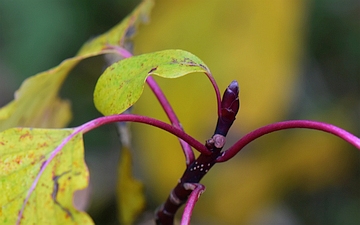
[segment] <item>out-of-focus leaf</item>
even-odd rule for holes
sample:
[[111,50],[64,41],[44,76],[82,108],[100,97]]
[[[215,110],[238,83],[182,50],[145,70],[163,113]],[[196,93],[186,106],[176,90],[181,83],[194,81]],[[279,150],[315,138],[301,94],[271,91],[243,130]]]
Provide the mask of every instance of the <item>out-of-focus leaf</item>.
[[[304,1],[271,1],[267,2],[248,0],[231,1],[215,0],[202,0],[194,1],[190,0],[176,1],[158,0],[157,5],[152,14],[152,22],[150,26],[144,26],[139,34],[135,39],[135,52],[144,53],[167,49],[184,49],[194,54],[206,62],[219,85],[220,89],[225,88],[234,79],[238,80],[241,90],[241,104],[249,107],[241,107],[241,124],[236,123],[232,126],[241,129],[249,129],[280,120],[289,108],[292,95],[291,91],[296,83],[302,46],[303,13],[306,5]],[[184,126],[201,127],[196,125],[191,125],[195,120],[199,124],[209,123],[206,118],[201,118],[202,114],[189,114],[188,109],[199,105],[199,102],[192,103],[200,98],[202,107],[208,109],[214,109],[214,99],[209,96],[209,91],[200,91],[194,99],[190,91],[179,94],[178,90],[183,90],[188,86],[189,78],[176,81],[176,92],[172,85],[162,85],[170,83],[165,80],[159,80],[159,84],[170,99],[175,99],[172,103]],[[190,79],[195,83],[204,83],[201,88],[212,87],[200,77]],[[139,104],[136,110],[150,110]],[[188,107],[184,107],[182,96],[186,98]],[[143,98],[144,101],[149,101],[150,95]],[[160,115],[158,111],[153,114]]]
[[60,99],[57,95],[58,91],[60,88],[69,71],[77,64],[80,58],[70,59],[66,60],[58,66],[50,70],[38,74],[25,80],[19,89],[15,94],[15,99],[4,107],[0,109],[0,131],[12,127],[17,126],[40,127],[52,127],[56,128],[61,127],[68,123],[71,117],[70,106],[69,102]]
[[[144,27],[135,39],[135,52],[144,53],[163,49],[176,48],[185,49],[193,53],[206,62],[222,90],[235,78],[241,87],[241,109],[227,139],[227,143],[232,144],[246,132],[269,123],[293,117],[287,113],[296,105],[293,97],[297,95],[302,53],[306,10],[306,1],[263,1],[243,0],[239,1],[205,0],[193,1],[189,0],[179,1],[158,0],[152,15],[152,25]],[[284,190],[290,190],[292,184],[298,189],[324,186],[330,182],[341,184],[335,177],[347,176],[344,169],[349,163],[347,159],[349,152],[343,149],[344,145],[335,138],[315,134],[308,132],[302,139],[285,136],[270,136],[268,141],[257,141],[245,149],[234,159],[214,167],[205,177],[203,182],[208,189],[198,202],[193,216],[200,220],[209,218],[204,224],[246,224],[251,216],[257,215],[259,209],[283,200]],[[174,177],[179,177],[184,169],[184,161],[180,147],[174,139],[151,127],[134,124],[134,135],[141,140],[138,144],[137,157],[148,159],[157,158],[155,165],[151,160],[142,161],[143,171],[147,190],[153,194],[158,204],[166,199],[167,195],[174,186]],[[156,79],[171,103],[185,130],[200,140],[206,140],[214,128],[216,121],[216,113],[215,102],[210,85],[202,77],[194,76],[179,79],[173,83],[165,79]],[[167,119],[150,91],[147,88],[134,109],[136,113]],[[347,122],[325,117],[327,110],[318,119],[339,125]],[[189,82],[195,83],[200,86],[189,88]],[[306,119],[314,119],[313,115],[305,115]],[[337,169],[336,176],[330,176],[333,172]],[[340,117],[345,117],[346,113],[342,113]],[[300,176],[304,179],[295,179]]]
[[134,31],[141,21],[148,16],[153,4],[153,0],[145,0],[125,19],[111,30],[85,44],[80,50],[77,56],[66,60],[56,67],[44,72],[40,73],[25,80],[19,89],[15,94],[15,99],[0,109],[0,131],[16,126],[33,127],[51,127],[56,128],[65,126],[69,122],[71,115],[69,102],[62,100],[58,97],[58,92],[70,70],[74,68],[81,60],[94,56],[111,52],[108,45],[116,45],[121,46],[132,37]]
[[196,56],[188,52],[181,50],[166,50],[137,56],[136,56],[122,60],[108,67],[100,77],[96,85],[94,93],[94,102],[97,109],[105,115],[119,114],[134,104],[140,97],[143,91],[146,78],[151,75],[155,75],[167,78],[177,78],[191,73],[202,72],[208,72],[209,70],[203,62]]
[[[198,56],[208,65],[222,91],[234,78],[239,82],[240,90],[241,109],[229,133],[228,143],[235,142],[230,137],[240,137],[245,131],[249,131],[265,124],[281,120],[291,106],[290,102],[293,95],[294,85],[297,80],[298,69],[297,64],[302,47],[301,32],[303,25],[302,17],[305,7],[304,1],[270,1],[262,2],[250,0],[232,1],[215,0],[177,1],[157,0],[157,5],[152,14],[151,25],[142,27],[141,34],[135,38],[135,52],[144,53],[165,49],[175,48],[184,49]],[[170,101],[185,130],[199,140],[205,140],[209,138],[216,124],[216,103],[211,86],[204,76],[185,76],[173,82],[166,79],[157,79],[158,83]],[[135,135],[142,141],[138,143],[138,153],[140,158],[157,158],[159,162],[155,164],[150,160],[144,161],[142,165],[147,189],[156,196],[159,205],[174,186],[174,177],[178,177],[184,171],[184,162],[179,144],[170,136],[166,136],[161,132],[151,127],[134,124]],[[144,93],[134,109],[135,113],[142,114],[167,120],[151,91],[145,88]],[[216,181],[216,177],[212,177],[213,170],[205,177],[204,184],[211,184]],[[208,195],[211,200],[214,195],[204,194],[195,208],[199,207]],[[223,196],[221,189],[216,189],[215,196]],[[222,165],[213,169],[218,170],[225,167]],[[199,85],[189,87],[189,82]],[[168,149],[163,151],[159,155],[159,149]],[[234,213],[234,217],[240,214]]]
[[90,42],[85,43],[78,53],[78,55],[82,55],[91,54],[94,52],[98,52],[102,50],[107,46],[120,46],[125,47],[126,42],[133,37],[139,24],[147,21],[151,10],[154,4],[154,0],[144,0],[130,15],[125,18],[122,22],[115,26],[107,32],[99,36],[94,40],[88,41]]
[[145,205],[145,199],[143,191],[143,184],[139,181],[133,178],[132,171],[132,159],[130,150],[128,147],[124,146],[121,151],[121,156],[118,171],[119,177],[118,175],[117,198],[118,198],[119,216],[120,223],[126,225],[131,225],[135,220],[140,212],[141,212]]
[[[131,139],[131,135],[129,127],[129,123],[121,122],[117,124],[118,132],[120,140],[122,146],[120,159],[118,165],[117,193],[118,217],[120,224],[129,225],[133,224],[136,219],[143,209],[144,209],[146,200],[145,199],[144,190],[142,182],[138,180],[133,177],[132,164]],[[130,109],[123,113],[130,113]]]
[[[68,136],[73,132],[73,129],[61,129],[63,130],[52,129],[11,128],[0,133],[0,214],[0,218],[1,224],[16,224],[20,210],[21,211],[28,192],[31,187],[43,164],[53,150]],[[88,184],[88,180],[89,174],[84,161],[84,153],[82,135],[79,134],[74,136],[55,157],[46,168],[29,199],[24,209],[21,220],[21,224],[93,224],[92,219],[86,214],[75,209],[73,205],[73,195],[76,190],[84,189]]]

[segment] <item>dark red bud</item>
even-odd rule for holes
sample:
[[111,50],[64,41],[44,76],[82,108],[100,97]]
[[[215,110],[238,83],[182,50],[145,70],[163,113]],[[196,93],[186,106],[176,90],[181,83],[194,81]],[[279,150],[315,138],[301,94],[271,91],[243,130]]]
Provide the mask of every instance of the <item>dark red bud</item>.
[[221,102],[221,106],[220,115],[218,119],[217,126],[215,132],[215,134],[220,134],[224,136],[226,136],[227,133],[235,119],[240,107],[239,96],[239,86],[237,81],[232,81],[225,91]]
[[230,85],[229,85],[224,93],[221,104],[221,115],[222,119],[232,121],[234,121],[239,109],[239,87],[237,81],[232,81]]

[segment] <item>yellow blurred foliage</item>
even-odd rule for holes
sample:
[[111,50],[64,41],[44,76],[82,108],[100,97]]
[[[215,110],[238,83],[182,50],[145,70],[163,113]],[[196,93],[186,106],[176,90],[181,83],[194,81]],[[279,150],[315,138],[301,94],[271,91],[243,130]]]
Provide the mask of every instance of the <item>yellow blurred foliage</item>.
[[[205,0],[195,1],[156,1],[150,24],[141,28],[141,32],[135,39],[135,54],[150,52],[158,50],[178,48],[191,52],[203,60],[210,68],[218,82],[220,88],[224,90],[233,79],[238,79],[241,89],[241,102],[248,107],[241,108],[242,128],[252,127],[282,118],[282,109],[286,108],[297,73],[297,66],[303,39],[301,29],[303,25],[304,1],[253,1],[249,0],[235,1]],[[197,98],[204,100],[211,97],[212,92],[200,93],[203,86],[210,86],[205,80],[187,80],[186,88],[190,85],[199,92]],[[181,95],[165,85],[163,87],[168,96],[182,96],[187,89],[181,89]],[[182,111],[194,111],[182,102],[183,98],[178,98],[174,104],[183,104]],[[214,100],[210,99],[200,106],[212,110]],[[179,81],[175,82],[179,86]]]
[[[233,79],[238,80],[241,90],[241,108],[235,123],[230,131],[228,142],[232,142],[246,132],[266,124],[282,120],[288,111],[296,83],[302,51],[304,18],[306,14],[306,1],[254,1],[250,0],[228,1],[215,0],[181,1],[172,1],[158,0],[154,9],[150,25],[144,26],[135,40],[135,53],[139,54],[166,49],[183,49],[197,55],[209,66],[222,92]],[[347,168],[346,159],[347,155],[341,148],[341,141],[333,137],[317,133],[295,132],[287,138],[274,135],[257,145],[257,152],[246,151],[230,161],[216,166],[202,181],[208,188],[195,208],[194,216],[201,220],[213,221],[214,224],[244,224],[263,207],[282,198],[285,193],[295,187],[310,191],[336,181]],[[134,141],[149,193],[157,204],[164,201],[185,169],[184,157],[176,138],[156,129],[141,125],[135,125]],[[216,105],[214,91],[203,74],[173,80],[157,79],[178,115],[185,130],[199,140],[205,140],[211,136],[216,122]],[[167,121],[166,117],[150,90],[145,88],[144,94],[135,106],[135,113],[144,114]]]

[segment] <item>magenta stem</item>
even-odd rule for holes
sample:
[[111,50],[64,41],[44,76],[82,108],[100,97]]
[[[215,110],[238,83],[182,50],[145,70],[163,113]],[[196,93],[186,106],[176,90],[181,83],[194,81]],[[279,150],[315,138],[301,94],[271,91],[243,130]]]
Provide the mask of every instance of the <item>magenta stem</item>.
[[197,183],[192,184],[186,183],[188,184],[183,184],[186,185],[190,186],[192,185],[194,189],[193,190],[191,193],[185,206],[181,221],[180,225],[188,225],[190,224],[190,220],[194,207],[200,196],[205,190],[205,186],[201,184]]
[[[177,128],[183,130],[183,129],[179,120],[171,106],[161,89],[153,77],[149,76],[146,80],[147,83],[155,95],[166,114],[172,125]],[[181,139],[179,139],[182,148],[185,156],[186,165],[190,165],[195,159],[195,156],[193,151],[191,147],[188,143]],[[116,50],[118,54],[125,58],[128,58],[133,56],[130,52],[123,48],[118,46],[110,46],[115,50]]]
[[[149,76],[146,81],[150,88],[153,92],[154,93],[165,112],[173,126],[179,129],[183,130],[183,129],[179,120],[170,104],[161,89],[158,85],[153,77]],[[181,145],[185,156],[186,161],[186,165],[190,165],[195,159],[195,157],[194,153],[191,148],[191,147],[188,143],[181,139],[179,139]]]
[[137,115],[129,114],[120,114],[118,115],[114,115],[102,117],[97,118],[86,123],[78,127],[74,128],[74,131],[62,141],[60,145],[53,150],[47,160],[44,162],[32,184],[23,203],[22,207],[18,215],[17,223],[15,224],[20,224],[25,208],[25,207],[29,200],[31,195],[35,189],[41,176],[44,172],[47,167],[53,159],[72,138],[79,134],[83,134],[96,128],[103,125],[115,122],[135,122],[142,123],[154,126],[169,132],[180,138],[188,143],[193,147],[203,154],[210,155],[211,153],[204,145],[180,129],[158,120],[149,117]]
[[188,144],[196,149],[201,153],[206,155],[210,155],[212,153],[204,145],[186,133],[182,130],[171,125],[156,119],[144,116],[131,114],[120,114],[116,115],[112,115],[98,118],[88,122],[75,129],[82,129],[82,132],[85,133],[88,131],[105,124],[116,122],[135,122],[147,124],[164,130],[182,139],[188,143]]
[[221,114],[221,95],[219,89],[219,88],[214,78],[210,72],[209,70],[207,73],[205,73],[208,78],[210,81],[215,91],[217,104],[217,108],[218,118]]
[[233,157],[242,149],[248,144],[254,140],[264,135],[277,131],[287,129],[297,128],[301,128],[317,130],[326,132],[334,135],[339,137],[354,146],[360,150],[360,139],[354,135],[334,125],[321,122],[305,120],[293,120],[289,121],[286,121],[274,123],[257,129],[249,133],[243,137],[227,150],[223,152],[223,154],[217,158],[216,162],[225,162]]

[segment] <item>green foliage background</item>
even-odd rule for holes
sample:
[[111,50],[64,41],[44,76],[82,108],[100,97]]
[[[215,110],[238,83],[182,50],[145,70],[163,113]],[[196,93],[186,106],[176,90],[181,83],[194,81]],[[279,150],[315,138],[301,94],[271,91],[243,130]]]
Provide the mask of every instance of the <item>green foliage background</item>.
[[[246,132],[266,123],[287,119],[315,119],[334,123],[359,135],[360,103],[360,30],[359,5],[356,0],[323,0],[295,1],[291,4],[259,1],[201,1],[184,1],[176,3],[169,1],[157,0],[150,24],[142,28],[135,43],[135,54],[172,48],[181,48],[197,55],[209,66],[222,89],[234,78],[240,82],[242,106],[236,123],[231,131],[229,143]],[[237,157],[228,163],[216,166],[203,183],[207,186],[207,190],[200,200],[194,214],[194,222],[207,224],[211,221],[233,224],[254,222],[254,218],[264,219],[269,223],[278,216],[294,223],[317,224],[344,224],[359,223],[360,193],[360,157],[358,152],[336,139],[314,133],[298,132],[287,132],[263,138],[246,149]],[[13,99],[12,94],[26,77],[55,66],[66,58],[73,56],[85,41],[108,30],[129,13],[139,1],[124,0],[88,1],[0,1],[0,107]],[[184,168],[184,162],[176,139],[164,133],[157,134],[151,129],[135,126],[133,141],[141,137],[142,143],[136,143],[138,153],[135,157],[137,175],[146,181],[149,209],[155,208],[165,197],[176,183]],[[119,148],[115,127],[106,126],[85,136],[86,158],[91,176],[91,199],[89,211],[97,224],[113,224],[116,219],[115,198],[117,158]],[[177,111],[186,131],[203,140],[209,137],[215,124],[215,98],[209,84],[204,76],[167,81],[159,80]],[[92,92],[96,81],[103,68],[104,58],[98,57],[83,61],[68,78],[61,95],[71,100],[74,113],[70,126],[79,124],[100,115],[95,109],[92,102]],[[158,105],[148,91],[135,109],[139,113],[165,118],[159,114]],[[282,15],[290,24],[280,24],[285,27],[292,25],[294,30],[282,30],[279,24],[271,24],[274,15]],[[270,71],[282,71],[281,75]],[[162,164],[166,160],[171,165]],[[276,40],[271,37],[283,37]]]

